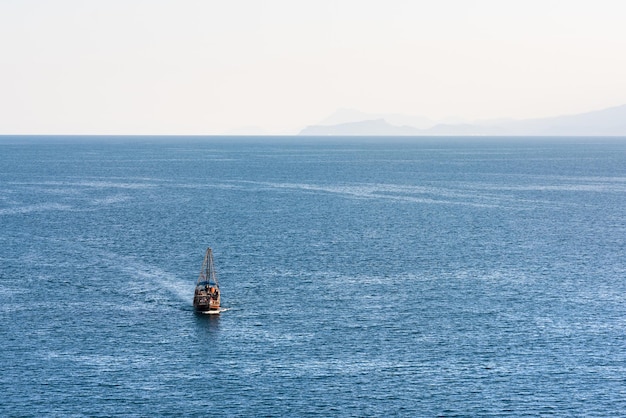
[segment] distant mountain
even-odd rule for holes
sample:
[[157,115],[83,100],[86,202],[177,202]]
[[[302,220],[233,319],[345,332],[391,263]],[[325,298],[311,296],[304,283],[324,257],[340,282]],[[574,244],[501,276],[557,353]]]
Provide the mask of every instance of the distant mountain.
[[327,136],[398,136],[411,136],[423,134],[418,128],[407,126],[399,126],[391,125],[383,119],[377,119],[375,120],[368,120],[356,122],[343,123],[334,125],[316,125],[308,126],[300,132],[300,135]]
[[408,115],[393,113],[367,113],[352,109],[341,108],[319,123],[319,125],[334,125],[372,120],[383,119],[391,125],[402,126],[409,126],[421,129],[425,129],[434,126],[437,122],[428,118],[420,116]]
[[491,136],[505,135],[512,136],[626,136],[626,105],[601,110],[573,115],[545,118],[521,120],[502,120],[457,124],[439,124],[423,129],[408,124],[399,126],[391,123],[384,118],[326,125],[311,125],[301,131],[299,135],[349,135],[370,136],[379,135],[383,136],[410,135],[443,136],[447,135],[454,136],[472,135]]
[[626,105],[624,105],[597,111],[589,112],[581,114],[548,118],[525,120],[512,122],[499,126],[509,134],[518,135],[569,135],[588,136],[592,135],[597,136],[626,136]]

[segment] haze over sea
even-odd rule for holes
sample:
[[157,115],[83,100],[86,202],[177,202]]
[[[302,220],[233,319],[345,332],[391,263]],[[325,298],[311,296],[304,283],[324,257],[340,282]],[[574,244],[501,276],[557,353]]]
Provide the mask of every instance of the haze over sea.
[[[308,416],[518,416],[522,415],[611,416],[626,415],[626,140],[622,138],[402,138],[0,137],[0,416]],[[226,311],[219,316],[195,315],[191,304],[194,285],[207,247],[212,247]]]

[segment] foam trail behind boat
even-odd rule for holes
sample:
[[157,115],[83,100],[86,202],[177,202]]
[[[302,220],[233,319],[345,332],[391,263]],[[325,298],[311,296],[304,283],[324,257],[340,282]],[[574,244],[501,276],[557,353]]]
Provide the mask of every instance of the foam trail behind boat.
[[185,284],[179,281],[175,275],[154,266],[149,266],[141,262],[134,260],[127,260],[127,264],[121,269],[131,276],[140,278],[144,282],[155,284],[159,287],[167,291],[181,301],[188,302],[193,294],[193,283],[189,284]]

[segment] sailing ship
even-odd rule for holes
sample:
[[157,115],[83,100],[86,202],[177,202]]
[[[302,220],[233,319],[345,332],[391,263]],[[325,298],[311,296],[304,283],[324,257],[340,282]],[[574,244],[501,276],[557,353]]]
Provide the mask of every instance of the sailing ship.
[[193,302],[194,308],[199,312],[207,314],[220,314],[220,301],[221,295],[217,278],[213,263],[213,256],[211,248],[207,248],[201,270],[196,284]]

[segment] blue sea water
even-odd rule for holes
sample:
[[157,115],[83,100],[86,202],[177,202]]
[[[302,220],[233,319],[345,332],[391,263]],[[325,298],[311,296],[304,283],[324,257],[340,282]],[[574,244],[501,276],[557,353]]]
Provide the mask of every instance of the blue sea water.
[[[519,416],[523,415],[626,416],[626,139],[594,138],[366,138],[0,137],[0,416]],[[213,316],[195,314],[192,307],[193,288],[207,246],[212,246],[226,312]]]

